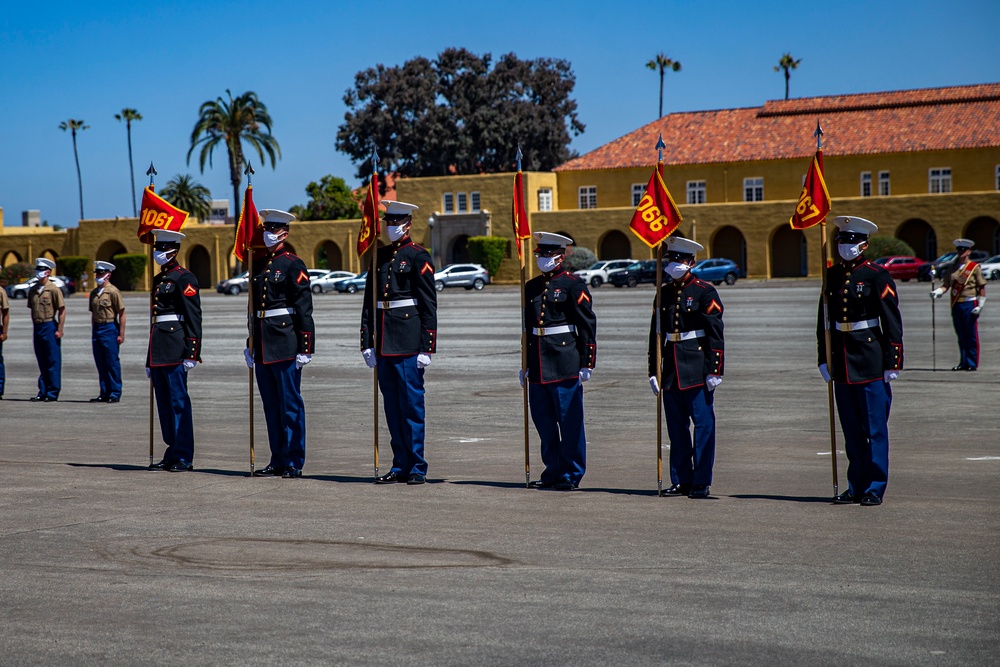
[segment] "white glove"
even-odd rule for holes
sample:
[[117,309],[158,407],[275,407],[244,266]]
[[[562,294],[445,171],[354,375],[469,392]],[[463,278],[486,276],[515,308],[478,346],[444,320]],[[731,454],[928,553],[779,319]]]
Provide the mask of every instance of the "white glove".
[[312,356],[311,354],[297,354],[295,361],[296,369],[300,369],[306,365],[311,362]]
[[655,375],[649,377],[649,383],[652,391],[654,395],[658,395],[660,390],[658,385],[657,378]]
[[526,369],[519,369],[519,383],[521,387],[524,387],[526,382],[527,373]]
[[425,368],[431,364],[432,359],[430,354],[424,353],[419,353],[417,356],[417,365],[418,369]]
[[706,378],[706,383],[708,387],[709,391],[713,391],[720,385],[722,381],[722,377],[715,375],[708,375]]
[[193,360],[189,359],[183,360],[183,365],[185,372],[187,372],[196,366],[197,362]]
[[987,297],[983,296],[978,298],[978,302],[976,307],[971,311],[973,315],[979,315],[984,307],[985,306],[986,298]]
[[581,368],[579,372],[579,378],[580,382],[585,382],[591,379],[593,369],[589,368]]
[[893,380],[897,379],[899,375],[899,371],[895,370],[885,370],[884,373],[884,382],[887,383],[891,382]]
[[145,367],[145,372],[147,379],[151,378],[151,368],[149,367]]
[[824,381],[828,383],[832,381],[832,377],[829,372],[827,364],[825,363],[819,365],[819,371]]
[[248,369],[252,369],[254,365],[253,357],[251,351],[246,347],[244,351],[244,356],[246,364]]
[[375,368],[377,364],[376,356],[373,348],[369,348],[362,351],[362,355],[364,360],[366,364],[369,368]]
[[930,294],[931,298],[938,299],[946,293],[947,288],[943,286],[931,291]]

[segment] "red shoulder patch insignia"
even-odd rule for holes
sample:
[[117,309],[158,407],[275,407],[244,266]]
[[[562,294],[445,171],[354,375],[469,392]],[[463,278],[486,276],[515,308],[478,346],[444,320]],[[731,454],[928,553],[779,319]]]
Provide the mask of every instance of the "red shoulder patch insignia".
[[713,298],[711,302],[706,310],[706,314],[710,314],[715,311],[722,312],[722,308],[720,304]]
[[577,301],[578,304],[582,304],[583,301],[592,302],[592,300],[590,296],[585,292],[581,292],[581,293]]
[[433,273],[434,269],[431,263],[427,262],[425,262],[419,273],[422,275],[429,271]]
[[184,296],[189,297],[195,297],[198,293],[197,289],[192,285],[188,284],[183,291]]
[[897,296],[896,292],[892,288],[890,285],[886,285],[881,294],[881,298],[884,300],[887,295]]
[[296,284],[299,284],[303,282],[309,282],[309,275],[305,272],[300,270],[299,274],[296,278]]

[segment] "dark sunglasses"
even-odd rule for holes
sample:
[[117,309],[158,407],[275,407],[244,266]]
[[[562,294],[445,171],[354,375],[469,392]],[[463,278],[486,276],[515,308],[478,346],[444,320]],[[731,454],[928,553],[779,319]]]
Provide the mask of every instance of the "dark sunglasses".
[[851,243],[860,243],[868,240],[867,235],[848,232],[840,232],[834,237],[838,242]]

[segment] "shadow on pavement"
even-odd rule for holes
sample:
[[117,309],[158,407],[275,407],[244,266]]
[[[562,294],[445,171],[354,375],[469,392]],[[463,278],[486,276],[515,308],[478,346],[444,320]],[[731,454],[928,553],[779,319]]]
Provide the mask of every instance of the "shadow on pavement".
[[832,497],[798,496],[787,496],[764,494],[735,494],[728,497],[740,499],[755,499],[774,500],[805,503],[823,503],[832,504]]

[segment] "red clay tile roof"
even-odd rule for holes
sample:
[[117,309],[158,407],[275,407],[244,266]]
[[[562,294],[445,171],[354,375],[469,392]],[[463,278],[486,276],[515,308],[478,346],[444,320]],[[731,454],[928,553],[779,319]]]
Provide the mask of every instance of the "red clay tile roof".
[[828,156],[908,152],[968,148],[999,147],[1000,139],[995,129],[1000,126],[1000,83],[966,86],[769,101],[762,107],[672,113],[556,168],[556,172],[653,166],[656,158],[655,144],[661,131],[665,142],[664,163],[668,165],[720,163],[801,158],[811,155],[815,148],[814,130],[818,120],[824,129],[824,153]]

